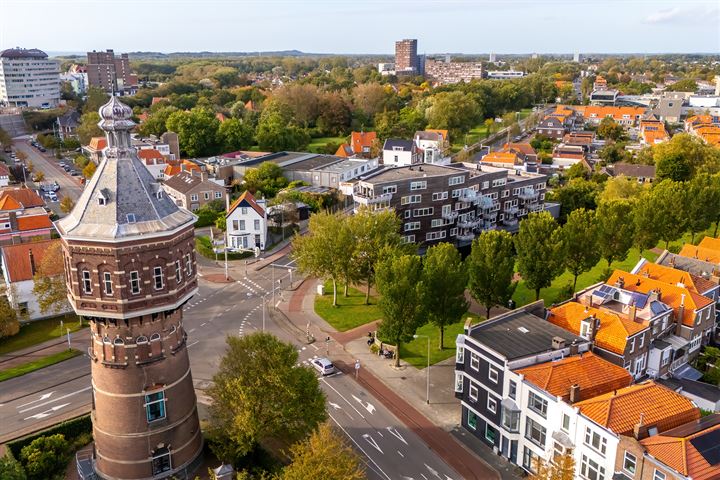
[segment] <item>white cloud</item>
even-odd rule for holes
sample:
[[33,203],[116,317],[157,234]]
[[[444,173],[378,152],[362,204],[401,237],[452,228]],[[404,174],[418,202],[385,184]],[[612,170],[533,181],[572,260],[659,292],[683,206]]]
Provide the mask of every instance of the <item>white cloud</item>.
[[684,18],[688,12],[676,7],[674,8],[661,10],[653,13],[649,15],[645,18],[645,22],[650,24],[663,23],[667,23],[675,21]]

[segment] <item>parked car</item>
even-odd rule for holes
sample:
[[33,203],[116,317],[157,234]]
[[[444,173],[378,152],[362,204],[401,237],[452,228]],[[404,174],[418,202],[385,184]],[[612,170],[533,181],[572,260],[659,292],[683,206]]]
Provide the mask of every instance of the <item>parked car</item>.
[[58,198],[54,192],[48,192],[47,194],[46,192],[46,197],[49,201],[53,202],[57,202],[58,200]]
[[323,376],[332,374],[336,372],[336,370],[332,362],[328,358],[324,357],[320,357],[312,360],[313,365]]
[[79,176],[80,174],[77,170],[73,170],[69,172],[71,176]]
[[43,153],[47,151],[44,147],[40,146],[38,148],[40,152],[44,152]]
[[41,184],[40,189],[44,192],[57,192],[60,188],[59,184],[55,181],[53,182],[45,182]]

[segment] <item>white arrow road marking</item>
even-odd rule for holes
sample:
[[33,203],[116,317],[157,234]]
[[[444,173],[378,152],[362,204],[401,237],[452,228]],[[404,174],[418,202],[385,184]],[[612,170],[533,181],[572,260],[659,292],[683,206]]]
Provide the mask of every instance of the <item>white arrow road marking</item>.
[[18,413],[24,413],[33,409],[41,407],[57,401],[59,401],[85,391],[89,390],[93,387],[89,386],[84,388],[77,391],[66,394],[53,400],[50,400],[31,407],[27,408],[23,410],[19,410]]
[[424,478],[422,479],[428,480],[428,479],[423,473],[419,474]]
[[368,434],[363,434],[362,437],[372,446],[376,449],[382,454],[384,454],[384,453],[380,448],[376,441]]
[[39,419],[37,420],[50,416],[54,412],[68,405],[70,405],[70,403],[65,403],[67,404],[58,405],[54,406],[51,408],[45,411],[26,418],[24,418],[24,420],[35,419]]
[[330,388],[342,398],[352,409],[356,411],[360,417],[364,419],[365,418],[360,411],[343,396],[340,392],[327,382],[325,378],[320,379]]
[[397,451],[398,455],[400,455],[403,459],[404,457],[404,456],[398,449]]
[[438,472],[428,465],[426,464],[423,465],[429,470],[429,472],[438,478],[441,478]]
[[41,397],[35,400],[16,407],[16,409],[20,409],[24,407],[32,404],[46,399],[53,395],[55,392],[53,391],[48,393],[47,393],[40,396]]
[[332,415],[328,415],[333,421],[346,435],[353,443],[367,458],[374,466],[374,470],[369,463],[365,462],[367,466],[379,473],[388,480],[392,480],[380,467],[367,453],[363,448],[343,427]]
[[359,403],[371,414],[373,414],[376,409],[375,408],[370,402],[364,403],[361,399],[354,395],[351,396]]
[[408,445],[407,441],[403,438],[403,436],[394,428],[389,426],[385,428],[387,429],[388,433],[389,432],[401,441],[406,445]]
[[328,404],[336,410],[337,410],[341,409],[340,405],[337,404],[333,402],[328,402]]
[[402,478],[405,480],[414,480],[414,477],[403,476]]
[[446,476],[446,480],[454,480],[452,478],[446,475],[444,476]]

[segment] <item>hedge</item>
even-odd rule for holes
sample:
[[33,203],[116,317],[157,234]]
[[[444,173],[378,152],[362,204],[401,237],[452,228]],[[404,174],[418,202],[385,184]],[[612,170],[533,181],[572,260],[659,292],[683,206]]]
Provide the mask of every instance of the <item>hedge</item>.
[[[209,237],[205,236],[199,236],[195,238],[196,250],[203,256],[214,261],[216,259],[216,255],[214,251]],[[253,252],[245,251],[240,252],[228,252],[228,260],[238,260],[248,258],[254,255]],[[224,253],[217,253],[217,260],[224,260]]]
[[7,447],[12,453],[15,458],[19,458],[22,448],[28,445],[37,438],[57,434],[63,434],[70,444],[78,437],[83,434],[92,434],[92,422],[89,414],[62,422],[49,429],[6,443]]

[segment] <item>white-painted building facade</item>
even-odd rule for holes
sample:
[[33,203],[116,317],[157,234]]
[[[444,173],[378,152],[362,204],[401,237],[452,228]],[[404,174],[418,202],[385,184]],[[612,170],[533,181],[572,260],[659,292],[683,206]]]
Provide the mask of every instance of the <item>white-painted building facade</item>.
[[227,215],[226,225],[227,247],[231,250],[254,250],[257,248],[261,250],[265,250],[267,243],[267,230],[268,226],[266,201],[263,199],[256,200],[250,192],[246,191],[229,207]]

